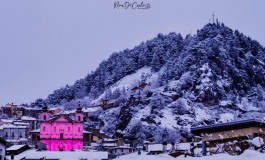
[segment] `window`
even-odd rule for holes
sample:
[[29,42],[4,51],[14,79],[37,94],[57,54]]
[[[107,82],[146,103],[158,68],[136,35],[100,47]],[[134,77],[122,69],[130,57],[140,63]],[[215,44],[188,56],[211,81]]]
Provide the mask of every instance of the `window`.
[[60,133],[60,139],[63,139],[63,133]]
[[44,114],[43,119],[46,120],[46,115],[45,116]]
[[6,132],[5,137],[6,138],[8,138],[8,132]]
[[81,117],[79,115],[78,117],[78,121],[81,121]]
[[80,126],[78,129],[78,132],[80,132]]
[[12,139],[14,139],[14,132],[12,132]]
[[45,125],[43,128],[43,132],[45,132]]
[[22,133],[20,131],[20,138],[22,138]]

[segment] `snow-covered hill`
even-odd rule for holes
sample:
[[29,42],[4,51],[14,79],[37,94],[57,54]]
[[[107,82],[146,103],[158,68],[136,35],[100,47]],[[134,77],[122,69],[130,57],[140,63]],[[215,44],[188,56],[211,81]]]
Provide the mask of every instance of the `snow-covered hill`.
[[162,135],[166,135],[168,140],[172,141],[181,136],[188,138],[191,136],[189,132],[190,127],[193,126],[217,123],[221,123],[238,119],[263,117],[263,113],[265,109],[265,51],[264,47],[254,40],[244,35],[238,31],[234,31],[223,24],[217,23],[208,24],[198,31],[196,35],[189,35],[184,38],[179,34],[173,33],[166,35],[159,34],[153,39],[142,43],[131,50],[127,49],[117,53],[113,53],[108,60],[102,62],[96,70],[88,75],[83,79],[77,80],[75,84],[56,90],[45,99],[38,99],[30,106],[42,106],[44,103],[51,106],[61,105],[68,109],[75,107],[80,102],[82,106],[88,107],[98,105],[101,100],[113,100],[112,108],[107,109],[98,113],[98,120],[102,122],[101,126],[104,131],[110,135],[117,135],[126,137],[130,139],[135,139],[140,142],[147,139],[152,139],[158,142],[162,141]]

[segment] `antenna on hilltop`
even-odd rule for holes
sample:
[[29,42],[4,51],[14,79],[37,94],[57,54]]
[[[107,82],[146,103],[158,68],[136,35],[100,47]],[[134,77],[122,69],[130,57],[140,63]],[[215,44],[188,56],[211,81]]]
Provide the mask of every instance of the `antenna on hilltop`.
[[214,25],[215,22],[213,21],[215,21],[214,16],[214,12],[212,16],[213,18],[212,20]]

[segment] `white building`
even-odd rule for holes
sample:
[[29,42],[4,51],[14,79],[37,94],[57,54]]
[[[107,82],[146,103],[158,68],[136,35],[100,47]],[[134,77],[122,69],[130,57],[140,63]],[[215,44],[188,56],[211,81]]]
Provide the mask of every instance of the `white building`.
[[26,126],[18,126],[11,124],[4,124],[0,126],[0,137],[4,138],[5,140],[11,144],[24,144],[28,141],[26,136],[27,128]]

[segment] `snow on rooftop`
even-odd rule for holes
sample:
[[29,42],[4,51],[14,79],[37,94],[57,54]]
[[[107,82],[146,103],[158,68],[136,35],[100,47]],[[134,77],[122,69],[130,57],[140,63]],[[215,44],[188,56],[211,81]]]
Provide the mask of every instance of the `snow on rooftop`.
[[14,122],[15,125],[29,125],[29,123],[19,122]]
[[31,132],[40,132],[40,128],[38,128],[38,129],[30,131]]
[[53,111],[59,109],[60,109],[60,107],[56,107],[54,108],[48,108],[49,111]]
[[7,123],[13,123],[14,119],[1,119],[2,122]]
[[4,125],[0,125],[0,129],[7,128],[27,128],[27,126],[18,126],[11,124],[2,124]]
[[45,157],[51,159],[71,160],[80,160],[80,158],[86,158],[89,160],[98,160],[107,159],[108,157],[108,152],[97,152],[79,151],[66,151],[62,152],[48,151],[41,151],[31,150],[27,150],[27,151],[20,153],[22,154],[16,155],[14,160],[19,160],[25,157],[31,159],[39,159],[43,157]]
[[83,112],[95,112],[100,109],[102,108],[100,107],[93,107],[89,108],[85,108],[84,107]]
[[83,133],[91,133],[93,132],[85,131],[84,129]]
[[[148,147],[148,151],[162,151],[163,147],[163,145],[161,144],[149,144]],[[168,147],[172,145],[167,144],[167,149],[170,149]]]
[[6,149],[6,151],[18,150],[19,149],[25,146],[26,145],[14,145]]
[[102,146],[109,147],[113,147],[118,145],[115,143],[103,143]]
[[112,149],[133,149],[133,147],[125,146],[119,146],[115,147],[112,147]]
[[25,142],[29,140],[25,138],[21,138],[19,139],[6,139],[7,142],[12,142],[14,143],[17,142],[15,143],[20,142]]
[[109,138],[105,138],[104,137],[103,142],[112,142],[116,140],[116,139]]
[[[82,111],[85,112],[95,112],[100,109],[102,108],[100,107],[91,107],[87,108],[83,108]],[[72,109],[74,110],[68,110],[63,112],[63,114],[72,114],[76,112],[76,109]]]
[[23,116],[22,115],[21,120],[32,120],[32,121],[36,120],[36,118],[28,116]]
[[264,145],[264,143],[263,138],[259,137],[255,137],[254,139],[250,140],[250,143],[256,147],[260,147]]

